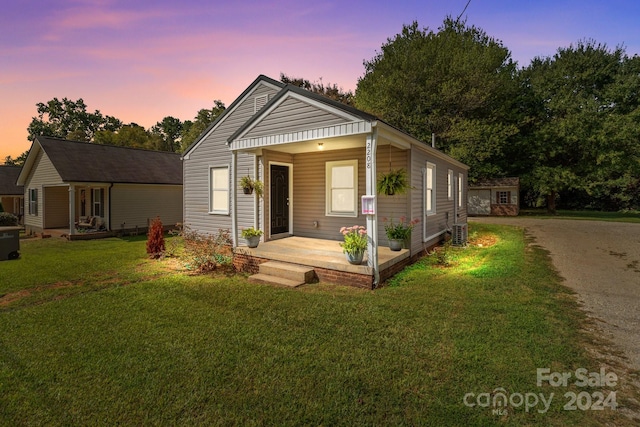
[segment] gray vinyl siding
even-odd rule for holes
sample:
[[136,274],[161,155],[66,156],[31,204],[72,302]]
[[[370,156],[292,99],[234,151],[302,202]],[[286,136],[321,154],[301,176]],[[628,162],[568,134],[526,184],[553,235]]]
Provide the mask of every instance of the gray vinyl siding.
[[[236,105],[234,110],[229,112],[211,133],[196,147],[189,154],[183,161],[184,179],[184,224],[192,229],[201,233],[214,234],[220,229],[231,229],[232,224],[230,215],[221,215],[209,214],[209,167],[224,166],[231,166],[231,154],[226,140],[254,114],[254,97],[269,94],[275,94],[276,90],[261,83],[243,101]],[[238,215],[239,223],[253,225],[253,218],[249,212],[254,212],[252,199],[238,194]],[[247,167],[253,172],[253,156],[238,154],[238,178],[246,174]],[[230,210],[234,208],[230,199]]]
[[[340,228],[344,226],[361,225],[366,225],[366,216],[361,215],[360,197],[366,193],[366,174],[365,151],[364,147],[355,149],[297,154],[293,156],[294,162],[294,191],[293,195],[294,217],[294,234],[298,236],[334,240],[341,240]],[[326,215],[326,162],[358,159],[358,217],[335,217]],[[398,220],[403,216],[410,220],[408,205],[409,198],[413,195],[413,191],[406,194],[390,196],[378,196],[378,241],[380,246],[388,246],[388,241],[384,227],[384,218]],[[407,168],[409,151],[400,149],[386,145],[378,148],[376,159],[377,159],[378,176],[393,169]],[[318,224],[317,228],[313,226],[315,220]]]
[[[390,196],[382,195],[378,195],[378,236],[379,246],[388,246],[388,239],[386,235],[384,218],[388,219],[386,225],[393,219],[394,223],[398,222],[400,217],[406,217],[407,221],[411,221],[413,217],[410,215],[409,204],[410,199],[419,195],[419,190],[415,189],[409,189],[407,193]],[[410,150],[402,150],[387,144],[387,146],[379,146],[377,150],[377,173],[378,177],[390,171],[403,168],[407,172],[410,183],[412,170],[408,167]]]
[[[344,226],[365,225],[365,217],[360,214],[360,196],[365,194],[366,188],[365,174],[366,168],[364,147],[355,149],[297,154],[294,157],[293,184],[293,202],[294,234],[298,236],[331,240],[341,240],[340,228]],[[326,162],[330,161],[351,160],[358,160],[358,203],[357,207],[358,217],[342,217],[326,216]],[[318,221],[318,228],[313,227],[313,221]]]
[[[467,174],[466,170],[439,157],[435,156],[426,149],[414,145],[412,149],[411,184],[416,189],[412,192],[411,205],[412,218],[420,218],[421,222],[415,227],[412,234],[411,251],[413,255],[443,239],[442,235],[430,238],[436,234],[451,228],[455,223],[465,223],[467,218],[466,211],[466,188]],[[436,165],[435,182],[436,199],[435,214],[425,216],[424,209],[424,185],[423,170],[428,162]],[[458,218],[454,218],[455,209],[454,204],[457,199],[455,195],[451,201],[448,197],[448,172],[450,168],[454,173],[454,180],[458,178],[459,173],[463,173],[463,200],[462,207],[458,208]],[[429,240],[423,243],[423,232]],[[426,234],[423,229],[423,221],[426,225]]]
[[[124,230],[142,229],[148,227],[149,221],[159,216],[164,226],[172,226],[182,222],[182,185],[155,185],[133,184],[114,184],[110,191],[111,197],[110,203],[111,207],[111,227],[112,231]],[[109,191],[105,189],[105,200]]]
[[[32,231],[37,232],[42,231],[43,227],[44,204],[43,191],[44,185],[54,185],[63,184],[62,180],[49,158],[41,149],[34,162],[33,167],[29,175],[25,181],[24,190],[25,188],[24,211],[24,221],[27,231]],[[29,189],[38,189],[38,200],[37,215],[33,215],[29,214]]]
[[348,121],[343,118],[335,115],[295,98],[288,98],[282,102],[279,106],[247,133],[243,138],[253,138],[267,135],[287,133],[291,131],[297,131],[311,129],[345,123]]
[[69,187],[65,184],[64,186],[44,187],[44,195],[43,199],[44,207],[43,213],[44,215],[44,228],[56,228],[69,227]]

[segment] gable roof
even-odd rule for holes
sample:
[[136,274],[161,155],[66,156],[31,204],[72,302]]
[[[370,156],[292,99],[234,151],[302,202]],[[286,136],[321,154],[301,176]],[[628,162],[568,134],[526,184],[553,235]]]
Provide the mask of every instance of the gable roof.
[[479,179],[474,183],[469,185],[470,188],[483,187],[483,188],[488,187],[519,187],[519,177],[507,177],[505,178],[495,178]]
[[193,149],[194,149],[206,138],[209,133],[223,121],[225,120],[227,116],[233,112],[238,105],[253,91],[258,84],[263,83],[281,88],[285,87],[285,84],[264,75],[260,75],[223,111],[209,126],[208,126],[182,154],[182,158],[187,158]]
[[268,114],[271,107],[280,103],[282,99],[292,94],[297,94],[306,98],[343,112],[350,116],[354,116],[362,120],[371,121],[379,120],[378,118],[370,114],[356,108],[334,100],[323,95],[315,93],[291,84],[287,84],[255,114],[246,122],[232,135],[228,138],[227,142],[229,143],[238,138],[248,129],[261,119],[264,115]]
[[22,167],[18,166],[0,165],[0,195],[24,195],[24,189],[22,185],[17,185],[17,180]]
[[147,150],[67,140],[58,138],[40,136],[35,139],[19,178],[19,183],[24,183],[28,174],[34,163],[39,150],[43,150],[64,182],[95,182],[145,184],[165,184],[182,185],[183,181],[182,168],[182,162],[179,154],[175,153]]

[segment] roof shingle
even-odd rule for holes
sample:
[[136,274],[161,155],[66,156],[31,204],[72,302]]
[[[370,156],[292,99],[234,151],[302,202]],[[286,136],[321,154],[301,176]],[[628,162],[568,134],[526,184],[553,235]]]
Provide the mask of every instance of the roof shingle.
[[18,186],[16,182],[21,170],[21,166],[0,165],[0,195],[24,195],[24,190],[23,186]]
[[183,185],[182,162],[179,154],[175,153],[138,149],[67,140],[41,136],[36,139],[53,164],[64,182],[97,182],[120,183],[156,184]]

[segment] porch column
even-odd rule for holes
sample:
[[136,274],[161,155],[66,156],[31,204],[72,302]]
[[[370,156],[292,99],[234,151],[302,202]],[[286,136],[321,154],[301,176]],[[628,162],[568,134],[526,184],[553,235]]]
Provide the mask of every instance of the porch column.
[[69,188],[69,198],[68,196],[69,203],[69,234],[71,235],[75,234],[76,230],[75,223],[75,185],[70,183]]
[[232,150],[231,153],[232,157],[231,170],[231,181],[230,185],[231,195],[231,204],[230,208],[232,227],[232,243],[234,248],[238,246],[237,219],[237,208],[236,210],[237,202],[236,172],[237,168],[237,155],[236,151]]
[[[378,241],[377,199],[378,198],[374,198],[374,214],[367,215],[366,226],[369,237],[368,242],[368,266],[373,270],[374,276],[374,288],[379,282]],[[377,173],[376,158],[378,133],[376,127],[373,127],[371,134],[367,135],[366,144],[366,195],[376,196]]]

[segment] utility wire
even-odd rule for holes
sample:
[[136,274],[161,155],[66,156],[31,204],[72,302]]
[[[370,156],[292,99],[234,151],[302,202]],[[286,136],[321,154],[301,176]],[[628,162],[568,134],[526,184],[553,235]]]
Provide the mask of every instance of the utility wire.
[[457,16],[456,22],[459,22],[460,19],[467,9],[471,1],[472,0],[468,0],[463,10],[458,17]]

